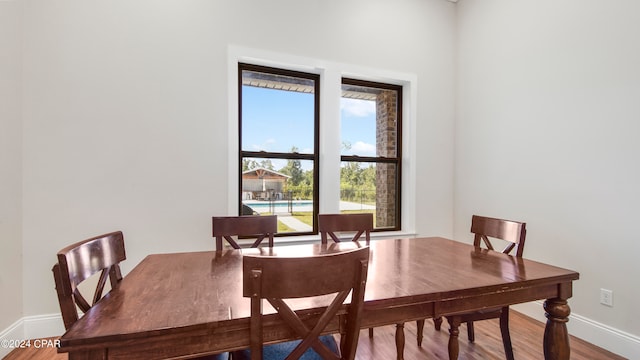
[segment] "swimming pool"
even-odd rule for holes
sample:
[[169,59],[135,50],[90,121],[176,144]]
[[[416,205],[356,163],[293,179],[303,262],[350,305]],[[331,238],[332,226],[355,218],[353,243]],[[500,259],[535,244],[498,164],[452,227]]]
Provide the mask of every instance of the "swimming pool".
[[[270,201],[246,200],[242,203],[250,207],[255,211],[259,213],[266,213],[270,212],[279,213],[289,213],[289,201],[285,200]],[[309,200],[291,200],[292,211],[299,212],[309,212],[313,211],[313,201]],[[339,210],[374,210],[377,208],[373,205],[361,204],[352,202],[340,201]]]
[[[265,201],[247,200],[242,203],[250,207],[255,211],[259,213],[272,212],[280,213],[285,212],[289,212],[289,201],[285,200],[271,201]],[[313,211],[313,201],[309,200],[294,200],[290,202],[292,206],[292,211],[307,212]]]

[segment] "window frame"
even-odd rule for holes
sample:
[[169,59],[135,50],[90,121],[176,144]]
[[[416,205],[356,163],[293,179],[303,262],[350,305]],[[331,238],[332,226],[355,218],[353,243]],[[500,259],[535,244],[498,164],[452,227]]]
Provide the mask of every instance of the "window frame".
[[[243,160],[247,158],[277,159],[286,160],[311,160],[313,163],[313,211],[312,232],[294,232],[276,233],[275,236],[314,235],[318,233],[318,220],[319,208],[320,150],[320,88],[321,76],[318,74],[260,65],[257,65],[244,62],[237,62],[238,76],[237,82],[238,86],[238,170],[238,215],[242,215],[242,186]],[[279,152],[253,151],[243,150],[242,145],[242,132],[243,126],[242,119],[243,96],[242,98],[243,78],[243,71],[252,71],[265,73],[275,75],[280,75],[301,78],[314,81],[314,136],[314,150],[313,154],[300,153],[296,152]]]
[[[320,173],[319,190],[322,194],[322,200],[319,204],[319,213],[337,213],[340,193],[339,187],[341,143],[337,139],[327,135],[333,134],[333,129],[339,129],[341,85],[341,77],[375,81],[403,86],[402,181],[402,218],[399,231],[372,232],[372,239],[408,237],[416,236],[418,201],[416,196],[418,179],[417,134],[419,113],[418,109],[419,77],[417,73],[398,69],[344,62],[317,57],[310,57],[299,54],[235,44],[230,44],[227,48],[227,61],[226,70],[219,75],[227,82],[226,99],[226,110],[220,109],[220,116],[214,116],[213,121],[223,120],[221,127],[226,130],[226,142],[217,150],[226,153],[227,159],[219,176],[226,178],[227,189],[226,201],[214,204],[215,213],[233,215],[239,213],[238,190],[238,128],[238,66],[240,62],[319,74],[321,78],[320,129],[320,142],[321,156],[319,168]],[[315,242],[320,238],[316,235],[281,237],[277,242],[282,244],[293,243]],[[429,126],[429,116],[434,115],[427,111],[424,115],[423,126]],[[433,161],[431,156],[422,156],[420,162]],[[422,181],[424,187],[436,185],[429,181]]]
[[349,85],[367,87],[387,90],[396,91],[397,95],[396,112],[396,157],[372,156],[344,155],[340,155],[340,162],[350,162],[371,163],[376,164],[380,163],[396,165],[396,179],[395,186],[396,196],[395,217],[396,221],[393,227],[374,228],[372,232],[393,231],[400,231],[402,228],[402,168],[402,137],[403,109],[404,105],[403,100],[403,86],[380,82],[356,79],[347,77],[341,77],[341,85]]

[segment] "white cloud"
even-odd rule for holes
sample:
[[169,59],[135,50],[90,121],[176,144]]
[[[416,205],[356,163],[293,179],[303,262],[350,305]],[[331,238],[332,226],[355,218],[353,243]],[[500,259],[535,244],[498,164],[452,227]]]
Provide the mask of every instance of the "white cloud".
[[345,98],[341,98],[341,111],[343,111],[349,116],[360,117],[364,117],[372,115],[375,115],[376,111],[375,101]]
[[375,145],[366,143],[362,141],[358,141],[351,145],[351,153],[360,155],[369,156],[375,156],[376,152],[376,147]]
[[251,145],[252,149],[255,151],[269,151],[272,145],[277,143],[278,142],[274,139],[272,138],[268,138],[263,144],[255,144]]

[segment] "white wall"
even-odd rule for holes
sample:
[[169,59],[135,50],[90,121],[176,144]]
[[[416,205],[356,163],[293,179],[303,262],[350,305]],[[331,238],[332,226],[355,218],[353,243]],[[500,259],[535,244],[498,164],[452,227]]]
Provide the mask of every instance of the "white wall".
[[228,127],[227,104],[227,76],[227,51],[229,44],[417,75],[418,82],[417,107],[417,173],[422,187],[416,196],[418,213],[405,215],[419,217],[418,233],[452,235],[453,191],[454,42],[455,4],[440,0],[365,1],[289,0],[264,1],[130,0],[93,2],[65,0],[56,2],[25,0],[24,83],[24,179],[24,311],[27,316],[58,312],[50,269],[57,250],[71,242],[116,229],[124,230],[128,257],[124,267],[125,273],[149,253],[211,249],[210,216],[227,212]]
[[[525,220],[529,227],[526,257],[578,270],[581,274],[570,303],[574,313],[636,338],[640,328],[633,306],[639,291],[632,281],[639,268],[633,257],[640,248],[633,227],[638,210],[640,169],[636,159],[640,146],[634,138],[639,132],[640,58],[638,6],[637,1],[463,0],[456,5],[442,0],[318,0],[134,1],[24,0],[0,2],[0,238],[0,291],[4,295],[0,309],[0,330],[24,317],[58,312],[50,270],[56,250],[74,241],[116,229],[124,230],[128,254],[125,273],[149,253],[211,249],[210,216],[227,212],[228,124],[227,48],[233,45],[417,75],[418,82],[416,140],[418,190],[415,194],[417,234],[452,236],[469,239],[469,221],[473,213]],[[598,305],[599,288],[614,290],[614,308]]]
[[21,60],[22,4],[18,2],[0,2],[0,245],[0,291],[3,295],[0,301],[0,332],[18,320],[23,315],[22,259],[21,224],[22,195],[21,156],[22,152],[21,109]]
[[[475,213],[526,221],[528,229],[525,257],[577,270],[582,276],[574,285],[574,295],[570,302],[573,313],[610,327],[622,334],[627,333],[637,340],[640,333],[640,317],[636,307],[640,292],[638,285],[640,243],[637,229],[640,198],[640,143],[637,138],[640,133],[640,3],[632,0],[563,0],[464,0],[458,2],[459,60],[456,135],[455,233],[457,238],[468,237],[470,217]],[[614,308],[598,304],[600,288],[614,290]],[[602,338],[593,337],[586,340],[603,345]]]

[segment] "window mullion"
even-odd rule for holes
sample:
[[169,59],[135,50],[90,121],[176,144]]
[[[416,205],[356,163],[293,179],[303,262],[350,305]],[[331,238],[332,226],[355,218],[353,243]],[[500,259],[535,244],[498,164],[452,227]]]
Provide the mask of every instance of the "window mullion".
[[321,195],[319,213],[338,213],[340,210],[339,206],[340,194],[340,151],[341,147],[340,128],[340,111],[341,83],[342,75],[337,69],[329,67],[324,71],[322,79],[320,113],[320,172],[319,191]]

